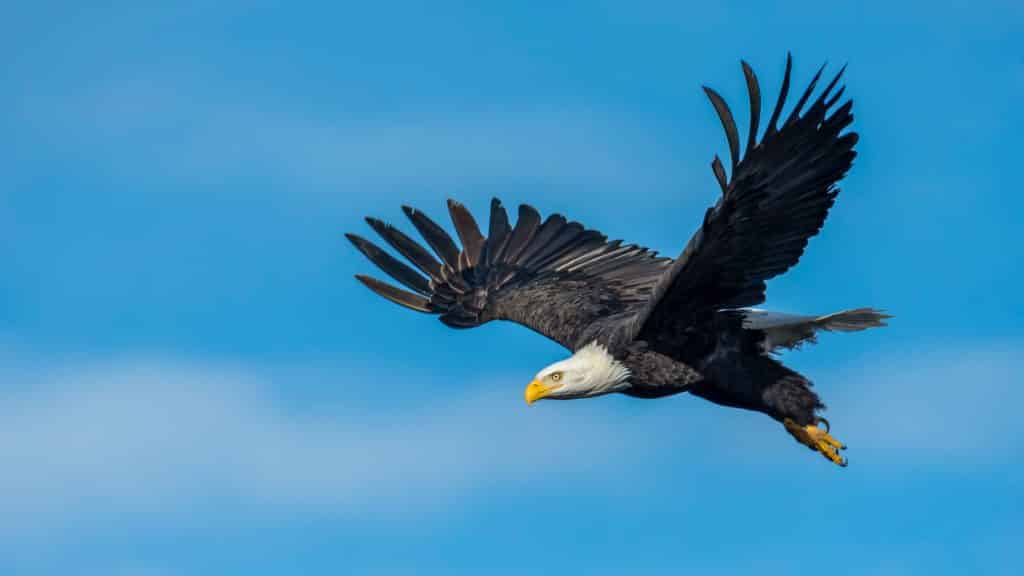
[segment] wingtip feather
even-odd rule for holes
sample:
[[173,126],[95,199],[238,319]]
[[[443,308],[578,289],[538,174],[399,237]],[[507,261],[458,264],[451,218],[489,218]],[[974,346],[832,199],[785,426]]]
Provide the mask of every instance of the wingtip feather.
[[725,132],[730,152],[731,164],[732,168],[736,167],[739,161],[739,137],[734,118],[728,105],[722,97],[713,89],[707,86],[703,86],[703,90],[711,102],[717,114]]
[[413,310],[426,313],[432,313],[436,311],[428,299],[421,296],[398,288],[369,276],[361,274],[356,274],[355,277],[358,281],[378,295],[392,302]]

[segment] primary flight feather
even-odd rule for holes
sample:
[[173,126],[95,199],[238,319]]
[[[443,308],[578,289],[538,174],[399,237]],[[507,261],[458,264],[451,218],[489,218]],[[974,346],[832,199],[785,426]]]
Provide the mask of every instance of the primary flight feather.
[[741,63],[750,101],[750,123],[741,156],[740,133],[728,104],[712,89],[704,88],[725,130],[729,151],[729,171],[716,155],[711,166],[722,193],[678,258],[671,260],[640,246],[608,240],[604,235],[555,213],[544,219],[532,206],[520,205],[514,227],[500,201],[492,200],[486,237],[469,210],[449,199],[448,210],[460,244],[425,214],[407,206],[402,209],[431,250],[386,223],[368,217],[369,225],[408,265],[361,236],[346,235],[361,252],[404,289],[361,274],[356,277],[376,294],[408,308],[438,316],[451,327],[470,328],[492,320],[510,320],[551,338],[574,353],[569,358],[540,370],[524,392],[526,400],[583,398],[617,392],[645,399],[687,392],[722,405],[760,411],[781,422],[797,440],[839,465],[847,465],[839,450],[846,448],[828,433],[828,423],[818,413],[825,408],[806,377],[784,366],[772,353],[814,342],[818,331],[854,331],[884,325],[888,315],[867,307],[820,316],[784,314],[751,308],[765,302],[766,281],[796,265],[810,238],[819,232],[839,192],[836,185],[851,167],[858,134],[847,130],[853,119],[851,100],[842,101],[841,69],[815,99],[811,100],[824,68],[818,70],[786,118],[781,115],[790,87],[791,60],[788,56],[782,87],[760,140],[761,93],[756,75],[747,63]]

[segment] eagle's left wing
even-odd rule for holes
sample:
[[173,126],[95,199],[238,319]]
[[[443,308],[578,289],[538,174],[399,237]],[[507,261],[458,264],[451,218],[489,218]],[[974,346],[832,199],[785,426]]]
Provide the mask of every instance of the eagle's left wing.
[[488,236],[484,238],[470,212],[458,202],[448,201],[451,219],[462,245],[461,250],[441,227],[418,210],[403,206],[404,212],[438,257],[397,229],[377,219],[367,218],[368,223],[387,243],[416,267],[408,266],[369,241],[350,233],[346,236],[371,261],[408,290],[404,290],[364,275],[356,278],[380,296],[413,310],[439,315],[444,324],[459,328],[474,327],[495,319],[512,321],[528,327],[573,350],[587,343],[580,340],[596,321],[631,314],[648,299],[654,285],[671,262],[645,248],[608,240],[604,235],[554,213],[544,220],[532,206],[521,205],[515,227],[510,226],[507,214],[498,199],[492,200]]

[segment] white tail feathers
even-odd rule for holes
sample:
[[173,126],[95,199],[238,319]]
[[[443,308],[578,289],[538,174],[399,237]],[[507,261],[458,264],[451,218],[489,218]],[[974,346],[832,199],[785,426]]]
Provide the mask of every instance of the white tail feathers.
[[859,308],[838,312],[820,317],[815,320],[815,324],[820,328],[831,331],[850,332],[863,330],[869,328],[887,326],[885,320],[893,317],[880,311],[870,308]]
[[875,327],[887,326],[885,320],[893,317],[873,308],[858,308],[834,313],[822,316],[809,316],[788,314],[755,309],[744,310],[743,328],[762,331],[766,334],[762,346],[765,352],[772,352],[782,348],[791,349],[798,348],[804,344],[816,342],[816,333],[820,330],[842,332],[853,332]]

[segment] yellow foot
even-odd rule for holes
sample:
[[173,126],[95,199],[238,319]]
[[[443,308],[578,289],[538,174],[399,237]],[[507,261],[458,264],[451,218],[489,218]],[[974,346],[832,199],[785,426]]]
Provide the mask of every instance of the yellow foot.
[[825,419],[819,419],[826,424],[826,429],[821,429],[815,424],[800,426],[787,417],[784,422],[787,431],[795,437],[797,441],[820,453],[826,458],[836,464],[843,467],[847,466],[848,461],[838,454],[838,450],[845,450],[847,447],[829,434],[828,423]]

